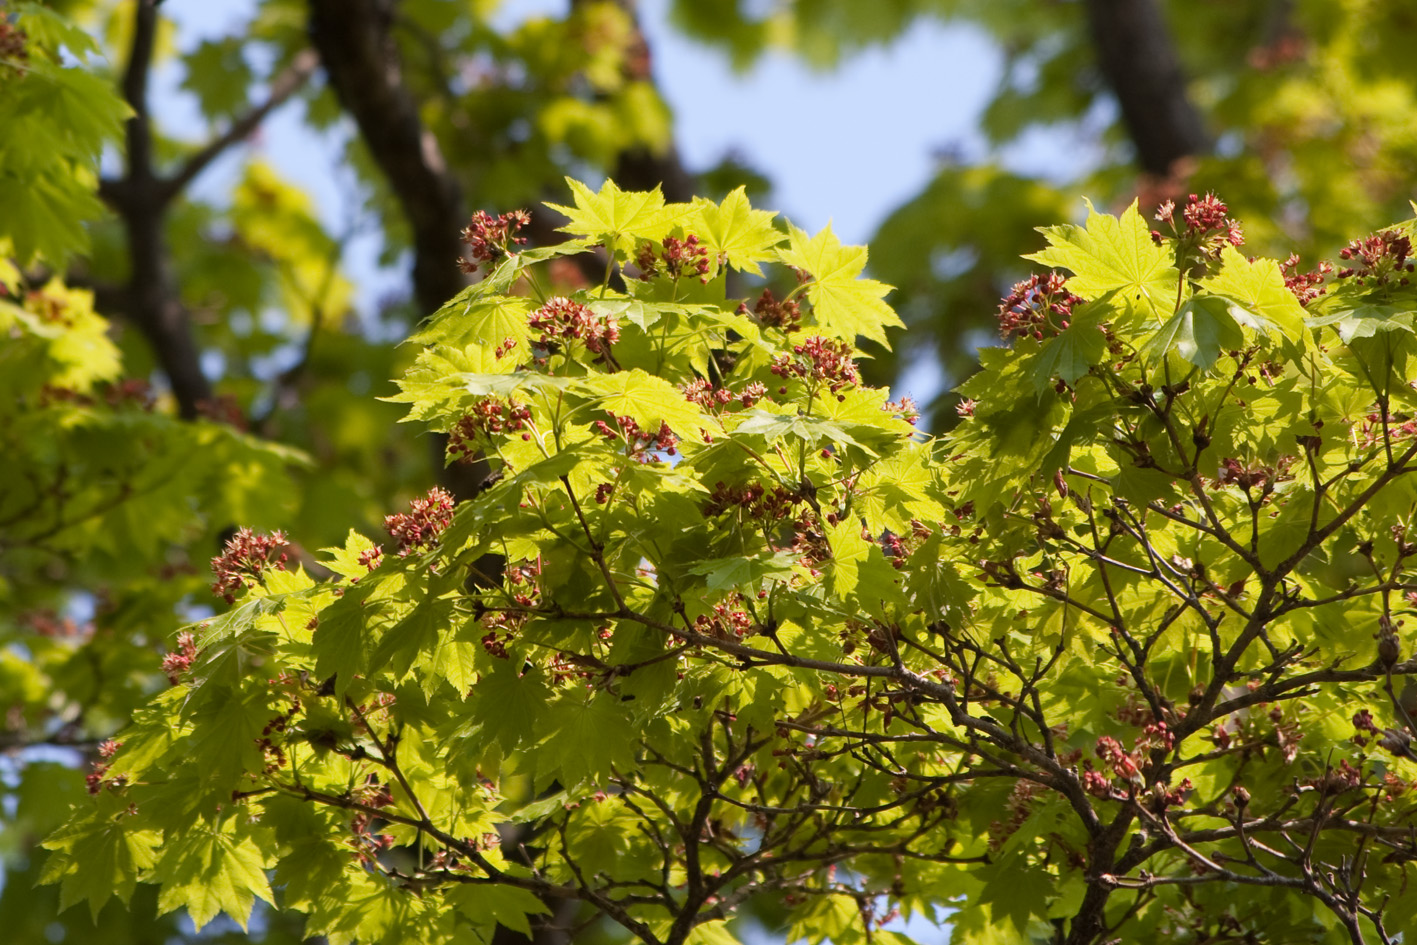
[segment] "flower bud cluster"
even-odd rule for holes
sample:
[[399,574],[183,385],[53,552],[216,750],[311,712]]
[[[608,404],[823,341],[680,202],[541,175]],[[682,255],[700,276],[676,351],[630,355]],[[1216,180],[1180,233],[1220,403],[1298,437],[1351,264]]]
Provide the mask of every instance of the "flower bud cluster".
[[526,238],[515,236],[519,230],[530,223],[530,214],[524,210],[516,210],[495,217],[480,210],[473,214],[470,224],[461,232],[461,240],[468,245],[472,260],[459,259],[459,265],[463,272],[471,273],[476,271],[480,262],[490,262],[511,252],[511,247],[526,244]]
[[28,60],[27,34],[5,18],[5,8],[0,4],[0,60],[4,65],[19,66]]
[[1044,791],[1044,787],[1036,782],[1020,778],[1015,784],[1006,801],[1005,808],[1009,815],[1007,821],[993,821],[989,827],[989,845],[992,850],[998,851],[1007,839],[1021,827],[1032,811],[1034,799]]
[[1363,785],[1364,779],[1362,771],[1352,766],[1346,758],[1341,760],[1338,767],[1329,769],[1322,775],[1306,782],[1311,786],[1325,794],[1332,795],[1340,794]]
[[1410,238],[1396,230],[1388,230],[1351,242],[1339,253],[1340,258],[1354,264],[1337,271],[1337,277],[1343,279],[1352,277],[1360,285],[1366,285],[1370,282],[1376,286],[1385,285],[1396,275],[1400,285],[1407,285],[1409,281],[1405,275],[1414,272],[1414,263],[1409,261],[1414,254]]
[[298,696],[293,696],[290,708],[285,712],[275,716],[265,724],[260,737],[255,740],[257,746],[266,762],[264,773],[271,775],[288,764],[288,758],[278,741],[279,737],[285,733],[290,723],[301,710],[302,704]]
[[1289,471],[1294,461],[1294,457],[1281,457],[1274,467],[1261,465],[1249,467],[1236,458],[1228,457],[1223,459],[1215,481],[1217,487],[1236,485],[1247,491],[1257,487],[1267,492],[1274,484],[1292,478]]
[[663,240],[661,253],[656,254],[652,243],[647,242],[641,245],[637,254],[636,263],[640,271],[640,278],[647,281],[660,273],[662,265],[664,274],[670,279],[676,281],[684,275],[696,277],[702,283],[709,282],[712,265],[708,247],[701,244],[697,235],[690,234],[683,240],[668,235]]
[[903,396],[897,401],[887,401],[882,408],[885,412],[904,420],[914,426],[919,420],[921,413],[915,400],[909,396]]
[[[1181,230],[1175,215],[1176,208],[1174,202],[1169,200],[1160,205],[1155,215],[1156,221],[1169,225],[1173,235],[1204,256],[1218,259],[1225,244],[1236,247],[1244,244],[1243,230],[1239,222],[1228,218],[1228,206],[1213,193],[1207,193],[1203,198],[1191,193],[1180,213],[1185,229]],[[1162,245],[1163,237],[1161,231],[1151,231],[1152,240],[1158,245]]]
[[1010,293],[1001,300],[997,315],[1002,335],[1007,338],[1015,334],[1021,337],[1027,336],[1039,340],[1058,333],[1069,326],[1073,306],[1084,301],[1066,289],[1066,277],[1056,271],[1045,274],[1035,274],[1027,280],[1015,284]]
[[[754,305],[752,313],[760,325],[779,329],[789,334],[801,328],[801,314],[799,302],[790,298],[778,301],[771,289],[765,289]],[[740,312],[747,315],[747,306],[744,302],[740,307]]]
[[732,509],[739,509],[748,520],[763,522],[773,522],[781,520],[790,514],[793,506],[798,499],[793,493],[779,485],[770,490],[762,484],[754,482],[732,487],[719,480],[702,512],[706,517],[713,518]]
[[1117,778],[1130,781],[1138,779],[1140,775],[1139,759],[1136,754],[1126,752],[1118,741],[1110,736],[1101,736],[1098,740],[1095,751],[1099,759],[1109,766]]
[[746,408],[751,407],[767,396],[767,388],[762,383],[755,381],[748,383],[741,392],[736,393],[726,388],[715,388],[710,380],[699,378],[681,385],[685,399],[708,410],[720,409],[736,401]]
[[248,432],[249,425],[244,412],[237,398],[230,394],[220,394],[214,397],[198,400],[195,405],[196,412],[200,416],[215,423],[229,426],[241,432]]
[[1321,261],[1317,269],[1309,272],[1299,272],[1300,256],[1296,253],[1292,253],[1289,257],[1279,264],[1287,288],[1293,293],[1302,306],[1306,306],[1316,298],[1325,294],[1327,290],[1323,284],[1325,277],[1334,272],[1334,267],[1326,261]]
[[171,684],[176,685],[189,670],[197,655],[197,650],[194,634],[184,630],[177,636],[177,649],[165,655],[162,664],[162,669]]
[[467,463],[475,461],[477,454],[477,441],[496,435],[512,432],[521,432],[524,439],[530,439],[530,433],[525,432],[531,423],[531,414],[529,408],[511,399],[505,401],[494,397],[488,397],[474,404],[471,411],[460,419],[449,433],[448,454],[460,462]]
[[106,777],[111,765],[111,761],[123,743],[108,739],[99,745],[98,752],[100,760],[94,762],[92,772],[85,777],[88,793],[97,794],[106,786],[121,788],[126,782],[126,778],[120,776],[111,780]]
[[887,530],[879,540],[885,555],[895,569],[900,570],[904,568],[908,558],[922,542],[933,534],[931,527],[916,519],[910,521],[910,533],[898,535]]
[[841,388],[860,383],[860,374],[852,358],[853,349],[850,343],[813,335],[793,347],[793,353],[776,356],[770,368],[773,374],[785,379],[800,379],[811,385],[826,384],[832,393],[838,392]]
[[455,502],[451,495],[439,487],[433,487],[425,498],[411,500],[409,512],[385,516],[384,527],[398,543],[398,556],[403,557],[432,545],[451,522]]
[[695,630],[700,634],[726,640],[738,640],[750,634],[754,626],[753,618],[742,608],[742,597],[734,593],[724,602],[714,605],[711,614],[700,614],[695,621]]
[[1267,747],[1277,746],[1284,764],[1291,764],[1294,760],[1304,733],[1298,719],[1285,719],[1282,707],[1274,704],[1267,713],[1252,712],[1243,718],[1234,714],[1213,727],[1211,735],[1212,740],[1221,750],[1227,750],[1238,744],[1254,750],[1256,754],[1262,757]]
[[506,594],[516,606],[525,610],[506,610],[488,611],[481,617],[481,624],[488,630],[481,639],[481,643],[487,653],[495,658],[502,659],[509,658],[507,647],[516,637],[529,618],[529,611],[537,606],[541,596],[539,584],[541,569],[539,561],[526,561],[519,565],[508,567],[505,572]]
[[267,536],[243,527],[227,542],[223,554],[211,559],[211,568],[218,580],[212,585],[212,592],[232,604],[238,592],[259,582],[266,570],[284,570],[288,556],[284,550],[288,545],[284,533],[278,530]]
[[642,429],[632,417],[611,415],[613,424],[598,419],[593,425],[595,430],[607,439],[623,441],[629,458],[643,462],[652,461],[651,450],[670,456],[676,455],[679,439],[662,420],[657,431],[652,433]]
[[383,551],[381,546],[376,545],[371,548],[365,550],[360,553],[357,559],[359,564],[363,566],[369,571],[373,571],[382,563],[383,555]]
[[581,340],[590,352],[602,356],[608,354],[612,345],[620,339],[618,324],[613,316],[597,316],[588,306],[565,297],[553,297],[531,315],[528,323],[532,331],[541,333],[537,343],[549,350],[557,350],[562,343],[571,339]]

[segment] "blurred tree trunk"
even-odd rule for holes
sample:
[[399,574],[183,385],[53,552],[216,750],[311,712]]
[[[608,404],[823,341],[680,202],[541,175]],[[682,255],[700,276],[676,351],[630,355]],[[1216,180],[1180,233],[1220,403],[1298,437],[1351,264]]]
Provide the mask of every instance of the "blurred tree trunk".
[[1098,65],[1118,100],[1124,125],[1135,147],[1137,164],[1147,173],[1161,177],[1169,176],[1179,160],[1206,152],[1210,146],[1200,114],[1187,94],[1185,77],[1176,47],[1157,0],[1086,0],[1086,11]]

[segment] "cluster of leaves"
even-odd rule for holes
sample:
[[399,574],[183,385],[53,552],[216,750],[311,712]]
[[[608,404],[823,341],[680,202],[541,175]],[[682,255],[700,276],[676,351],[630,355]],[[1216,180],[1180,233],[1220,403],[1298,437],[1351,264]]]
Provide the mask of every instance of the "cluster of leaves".
[[0,119],[12,144],[0,150],[0,197],[7,209],[0,231],[0,254],[28,264],[38,256],[57,264],[89,245],[84,223],[100,215],[101,209],[95,190],[98,161],[104,146],[117,139],[129,109],[108,84],[85,67],[99,50],[92,38],[50,9],[36,3],[21,3],[12,7],[0,3]]
[[[398,397],[414,422],[456,436],[450,463],[482,455],[492,470],[478,496],[455,507],[438,491],[389,519],[387,548],[358,533],[320,559],[326,580],[275,562],[278,542],[245,535],[220,563],[240,597],[231,612],[188,628],[170,665],[181,681],[138,713],[91,777],[93,796],[50,841],[45,878],[92,908],[155,882],[163,909],[185,906],[199,926],[223,911],[243,923],[258,897],[307,916],[307,931],[335,942],[454,941],[459,935],[604,920],[647,945],[732,941],[735,909],[754,898],[780,902],[791,938],[847,943],[900,936],[880,926],[896,915],[949,918],[958,942],[1178,941],[1227,935],[1387,942],[1417,916],[1409,782],[1391,759],[1412,737],[1393,680],[1417,670],[1401,625],[1411,607],[1417,399],[1409,382],[1417,292],[1403,277],[1412,223],[1353,246],[1369,277],[1342,277],[1321,295],[1274,260],[1249,259],[1206,229],[1156,239],[1137,209],[1050,229],[1038,262],[1067,272],[1068,321],[986,353],[951,436],[924,439],[884,390],[863,385],[835,354],[898,323],[879,283],[859,278],[866,250],[775,223],[742,196],[688,203],[573,183],[566,243],[523,252],[508,227],[482,227],[485,276],[425,322]],[[797,289],[766,306],[726,296],[729,271],[759,273],[763,264],[795,270]],[[599,287],[557,285],[555,260],[598,244],[610,263]],[[638,268],[638,262],[704,246],[710,266]],[[1022,291],[1008,313],[1057,298]],[[795,319],[753,317],[793,303]]]

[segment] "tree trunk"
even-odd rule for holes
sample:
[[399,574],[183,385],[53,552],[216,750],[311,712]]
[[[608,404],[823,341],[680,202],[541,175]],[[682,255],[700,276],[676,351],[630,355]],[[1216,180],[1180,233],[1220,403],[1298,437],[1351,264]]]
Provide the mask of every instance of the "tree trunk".
[[1210,146],[1200,114],[1189,99],[1180,60],[1157,0],[1087,0],[1086,9],[1098,64],[1119,102],[1123,122],[1137,151],[1137,162],[1145,172],[1166,177],[1179,159],[1204,153]]

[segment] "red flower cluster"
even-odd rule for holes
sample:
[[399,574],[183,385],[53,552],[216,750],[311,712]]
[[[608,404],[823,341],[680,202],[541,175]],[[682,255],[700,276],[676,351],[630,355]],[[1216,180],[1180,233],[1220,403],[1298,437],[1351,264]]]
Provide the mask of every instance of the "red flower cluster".
[[600,434],[608,439],[621,440],[625,443],[629,457],[644,462],[650,461],[650,450],[661,452],[669,456],[676,455],[679,439],[662,420],[658,430],[652,433],[641,429],[632,417],[611,415],[615,427],[603,420],[596,420],[593,425]]
[[1326,794],[1336,795],[1358,787],[1364,782],[1364,777],[1362,772],[1350,764],[1347,759],[1341,759],[1338,767],[1329,769],[1325,774],[1317,778],[1311,779],[1306,783]]
[[211,568],[218,580],[212,585],[212,592],[232,604],[238,592],[258,582],[266,570],[284,570],[288,556],[284,551],[288,546],[284,533],[278,530],[267,536],[243,527],[226,544],[223,554],[211,559]]
[[884,404],[882,409],[891,415],[899,417],[912,425],[916,424],[921,415],[917,404],[911,396],[904,396],[898,401],[888,401]]
[[737,486],[729,486],[719,480],[703,510],[704,516],[712,518],[732,509],[741,509],[749,519],[757,521],[777,521],[789,515],[797,497],[783,486],[776,486],[770,492],[764,485],[755,482]]
[[1043,786],[1033,781],[1019,778],[1010,793],[1005,806],[1009,816],[1007,821],[993,821],[989,827],[989,847],[996,851],[1001,848],[1005,841],[1019,829],[1032,811],[1034,798],[1043,792]]
[[170,683],[174,685],[178,684],[185,673],[189,670],[197,655],[197,649],[194,636],[191,632],[185,631],[177,636],[177,649],[165,655],[162,664],[162,668]]
[[776,375],[785,379],[798,378],[813,384],[826,383],[833,394],[846,386],[860,383],[860,375],[852,359],[852,346],[847,342],[812,336],[793,347],[793,354],[776,356],[770,370]]
[[1111,768],[1117,778],[1130,781],[1140,777],[1140,770],[1137,758],[1132,754],[1125,751],[1117,740],[1109,736],[1103,736],[1098,739],[1095,751],[1098,757]]
[[[793,299],[777,300],[771,289],[765,289],[755,304],[752,312],[761,326],[778,328],[788,334],[800,329],[801,314],[799,303]],[[746,303],[742,309],[746,314]]]
[[1306,306],[1314,299],[1326,293],[1326,289],[1323,285],[1324,278],[1334,271],[1333,266],[1326,261],[1321,261],[1317,270],[1309,272],[1298,272],[1300,258],[1297,254],[1291,254],[1286,260],[1280,263],[1280,268],[1284,278],[1286,287],[1291,291],[1302,305]]
[[664,238],[662,252],[656,254],[652,243],[646,242],[639,247],[636,262],[641,274],[640,278],[646,281],[659,274],[661,263],[666,277],[676,281],[685,274],[697,277],[701,283],[708,283],[710,276],[711,264],[708,247],[702,245],[696,235],[691,234],[682,240],[669,235]]
[[439,487],[433,487],[425,498],[410,501],[410,512],[386,516],[385,528],[398,543],[401,558],[430,546],[451,522],[455,502],[451,495]]
[[[531,414],[528,408],[510,399],[505,402],[497,398],[489,397],[475,404],[471,412],[460,419],[449,433],[448,454],[460,462],[473,462],[477,453],[476,440],[507,432],[522,432],[531,424]],[[531,434],[524,432],[523,439],[529,439]]]
[[[1175,214],[1176,208],[1173,201],[1168,200],[1158,208],[1154,219],[1169,226],[1174,235],[1190,243],[1205,256],[1218,259],[1222,249],[1226,244],[1237,247],[1243,244],[1244,238],[1240,223],[1229,218],[1227,205],[1213,193],[1207,193],[1203,198],[1191,193],[1180,213],[1185,226],[1184,234],[1180,230]],[[1152,231],[1151,236],[1156,245],[1161,245],[1164,236],[1158,231]]]
[[[111,765],[111,760],[123,743],[108,739],[99,745],[98,752],[101,760],[93,762],[93,771],[85,777],[88,793],[97,794],[108,782],[106,777]],[[121,787],[126,780],[122,777],[113,779],[112,786]]]
[[[0,59],[9,61],[5,64],[17,66],[28,60],[27,41],[27,35],[23,30],[19,29],[6,19],[0,18]],[[3,8],[0,8],[0,17],[4,15]]]
[[495,217],[479,209],[473,216],[469,225],[461,233],[461,240],[468,245],[472,261],[460,257],[459,265],[463,272],[471,273],[476,271],[480,262],[490,262],[499,257],[509,254],[512,246],[526,244],[526,238],[514,235],[523,227],[530,224],[530,214],[524,210],[516,210]]
[[711,382],[706,379],[699,378],[684,384],[681,388],[687,400],[709,410],[722,407],[736,400],[746,407],[751,407],[767,395],[767,388],[759,382],[754,381],[747,384],[741,393],[735,393],[725,388],[715,388]]
[[[488,611],[480,620],[488,632],[480,639],[486,653],[501,660],[509,658],[507,647],[516,637],[529,618],[527,612],[510,610]],[[517,606],[529,610],[537,605],[540,597],[539,581],[541,572],[541,566],[539,560],[524,562],[520,565],[507,567],[505,574],[508,595]]]
[[720,639],[741,639],[753,630],[754,623],[750,615],[740,607],[741,599],[736,593],[725,602],[713,606],[712,614],[701,614],[696,619],[694,628],[698,633]]
[[242,432],[248,432],[249,425],[239,402],[234,395],[220,394],[215,397],[199,400],[195,406],[197,414],[213,422],[226,425]]
[[358,557],[358,563],[365,567],[369,571],[373,571],[382,563],[383,553],[381,546],[377,545],[360,553]]
[[1387,230],[1360,240],[1354,240],[1338,254],[1344,261],[1354,261],[1355,265],[1341,269],[1336,273],[1339,279],[1354,277],[1360,286],[1372,281],[1374,285],[1382,285],[1388,282],[1392,275],[1397,274],[1401,285],[1407,285],[1409,280],[1402,274],[1414,272],[1414,264],[1408,260],[1413,256],[1413,247],[1409,238],[1396,230]]
[[1065,276],[1055,271],[1045,275],[1035,274],[1027,280],[1015,284],[1010,293],[1002,299],[998,311],[1001,334],[1006,338],[1014,334],[1041,340],[1047,335],[1053,335],[1068,327],[1073,305],[1085,301],[1067,290]]
[[552,350],[562,342],[573,338],[581,340],[590,352],[600,355],[608,354],[611,345],[619,339],[618,323],[612,316],[598,317],[588,306],[564,297],[553,297],[529,317],[529,327],[540,334],[539,345]]

